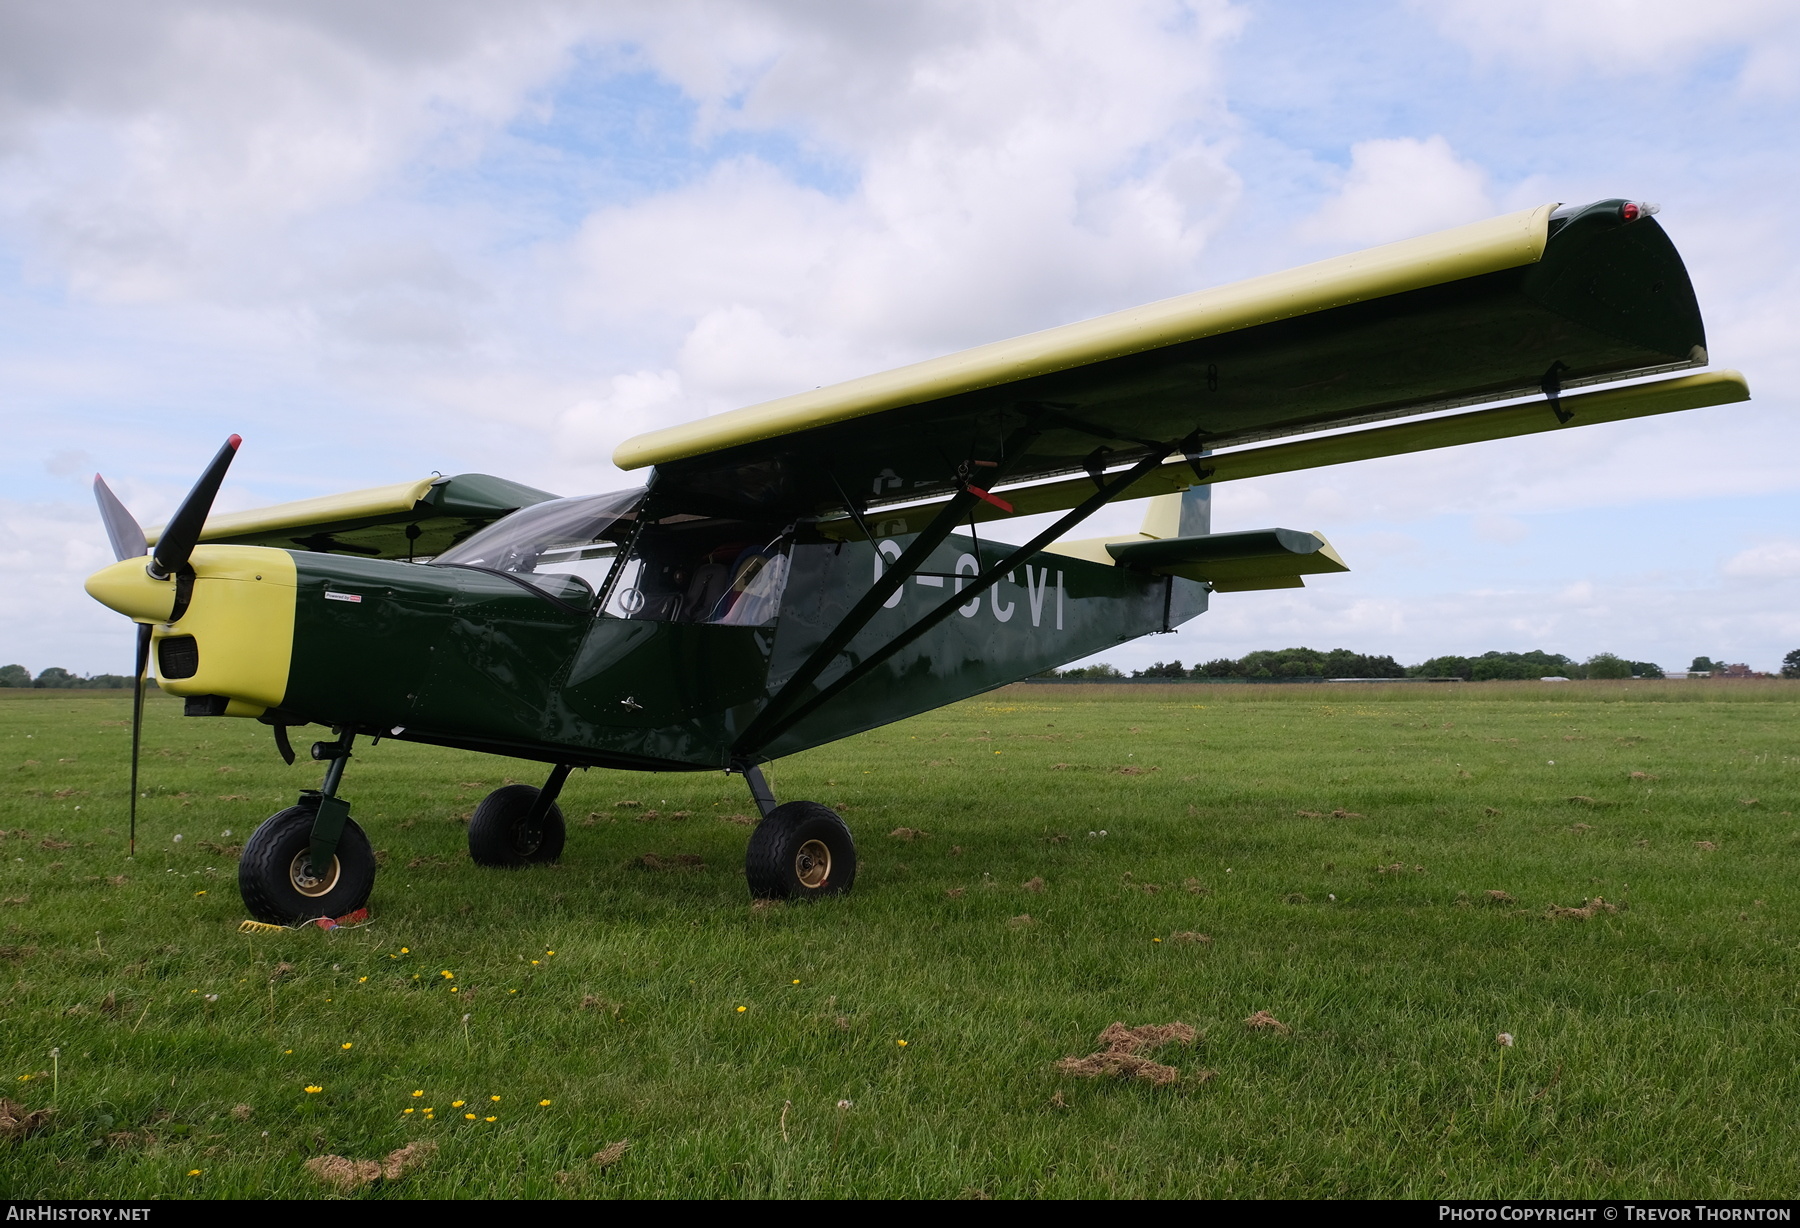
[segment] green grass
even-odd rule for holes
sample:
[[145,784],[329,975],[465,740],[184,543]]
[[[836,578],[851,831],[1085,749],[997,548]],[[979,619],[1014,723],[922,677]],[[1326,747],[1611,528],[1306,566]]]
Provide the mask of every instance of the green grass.
[[[344,788],[385,861],[365,928],[245,937],[229,848],[317,776],[279,763],[265,729],[247,722],[185,720],[166,698],[150,702],[138,858],[125,859],[126,697],[112,692],[0,692],[0,1079],[26,1108],[56,1107],[52,1127],[0,1148],[0,1191],[9,1197],[318,1196],[307,1156],[377,1157],[420,1137],[440,1145],[428,1168],[361,1196],[1788,1196],[1800,1181],[1790,1130],[1800,1053],[1795,720],[1800,689],[1773,682],[1361,687],[1018,687],[781,762],[771,774],[778,795],[837,804],[857,833],[864,862],[852,897],[753,911],[740,876],[747,792],[722,776],[576,775],[562,798],[572,829],[562,865],[519,872],[480,871],[465,858],[463,819],[485,790],[541,768],[397,743],[359,751]],[[1202,1039],[1158,1053],[1184,1075],[1176,1086],[1073,1079],[1053,1070],[1112,1021],[1194,1024]],[[1578,920],[1547,915],[1597,895],[1622,909]],[[647,870],[645,853],[701,855],[704,869]],[[587,1157],[622,1138],[632,1150],[604,1171]],[[1259,1009],[1292,1026],[1289,1036],[1244,1026]]]

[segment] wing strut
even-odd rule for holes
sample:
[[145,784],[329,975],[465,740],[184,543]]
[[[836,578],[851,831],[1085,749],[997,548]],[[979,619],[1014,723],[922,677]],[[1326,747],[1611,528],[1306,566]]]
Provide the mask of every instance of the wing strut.
[[[942,622],[950,614],[986,590],[1164,461],[1180,444],[1160,444],[1131,469],[1121,472],[1031,541],[1018,548],[880,648],[875,650],[837,679],[797,705],[787,699],[802,686],[809,685],[904,580],[909,576],[950,532],[958,515],[975,501],[969,491],[960,492],[842,622],[748,728],[731,751],[736,758],[753,754]],[[868,605],[868,613],[858,617]]]
[[[810,655],[738,739],[730,752],[734,759],[749,757],[793,723],[784,716],[804,687],[810,686],[901,586],[926,562],[932,552],[944,541],[981,497],[966,480],[961,487],[942,507],[911,544]],[[1034,417],[1002,443],[1002,460],[995,468],[995,482],[1005,473],[1007,459],[1024,457],[1028,443],[1040,432]],[[862,516],[853,510],[859,524]]]

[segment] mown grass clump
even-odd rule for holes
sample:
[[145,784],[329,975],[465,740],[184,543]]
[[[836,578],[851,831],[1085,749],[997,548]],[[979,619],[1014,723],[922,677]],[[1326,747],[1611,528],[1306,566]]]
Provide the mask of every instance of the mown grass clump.
[[1779,1196],[1800,1176],[1786,1133],[1798,1077],[1795,690],[1781,683],[1297,687],[1017,687],[783,761],[770,774],[778,795],[834,805],[855,829],[863,862],[853,897],[820,905],[752,907],[740,871],[751,806],[741,782],[716,775],[577,774],[564,794],[570,839],[562,865],[516,872],[477,870],[464,855],[464,820],[487,790],[543,768],[391,742],[358,752],[344,790],[385,861],[366,927],[241,936],[234,854],[254,825],[315,781],[316,767],[284,767],[254,723],[184,719],[166,698],[149,703],[138,857],[125,858],[126,696],[101,692],[0,692],[0,1097],[0,1186],[10,1197],[1065,1196]]

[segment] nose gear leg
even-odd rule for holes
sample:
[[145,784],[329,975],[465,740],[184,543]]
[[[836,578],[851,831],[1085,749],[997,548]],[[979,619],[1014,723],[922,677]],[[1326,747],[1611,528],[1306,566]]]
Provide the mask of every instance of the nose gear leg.
[[353,728],[343,727],[336,741],[313,743],[311,756],[328,764],[323,782],[319,790],[303,790],[297,804],[314,812],[306,869],[314,878],[322,878],[329,869],[350,813],[350,803],[337,795],[351,752],[355,734]]

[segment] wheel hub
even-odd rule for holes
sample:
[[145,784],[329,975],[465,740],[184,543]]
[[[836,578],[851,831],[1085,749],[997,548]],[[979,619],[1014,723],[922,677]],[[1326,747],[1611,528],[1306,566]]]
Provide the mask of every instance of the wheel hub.
[[512,843],[514,852],[521,856],[527,857],[537,852],[543,842],[544,834],[542,825],[521,822],[513,826],[512,833]]
[[317,898],[328,894],[337,884],[341,874],[340,859],[334,854],[328,871],[322,876],[315,876],[309,872],[310,849],[303,848],[296,854],[289,867],[290,883],[300,894],[309,898]]
[[829,881],[832,862],[831,851],[821,840],[813,839],[804,842],[796,852],[794,864],[795,874],[801,885],[810,890],[820,888]]

